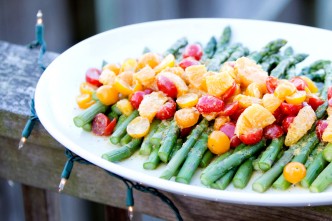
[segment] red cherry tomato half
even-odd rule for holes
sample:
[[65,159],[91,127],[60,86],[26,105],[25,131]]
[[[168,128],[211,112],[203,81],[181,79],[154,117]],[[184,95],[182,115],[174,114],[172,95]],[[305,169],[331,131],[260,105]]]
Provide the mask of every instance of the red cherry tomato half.
[[207,114],[215,112],[219,112],[223,110],[224,106],[224,102],[220,99],[216,97],[209,95],[205,95],[200,98],[199,99],[197,104],[196,105],[197,110],[201,113],[203,114]]
[[227,116],[233,115],[238,110],[239,106],[239,102],[237,101],[235,101],[235,102],[227,104],[225,106],[222,111],[219,112],[220,115]]
[[315,112],[317,108],[324,103],[324,100],[321,99],[317,97],[310,97],[308,101],[308,103],[312,108]]
[[188,127],[186,128],[182,128],[180,132],[180,137],[182,138],[186,138],[191,132],[193,128],[194,127]]
[[237,88],[237,84],[234,82],[233,82],[232,86],[227,90],[226,91],[222,96],[222,100],[226,101],[227,99],[234,95],[235,92]]
[[176,111],[176,104],[174,100],[170,99],[169,100],[169,101],[165,103],[157,113],[156,116],[157,119],[164,120],[168,119],[173,117]]
[[102,85],[103,84],[99,82],[99,77],[101,73],[101,71],[99,69],[95,68],[90,68],[86,71],[85,78],[86,78],[86,82],[87,82],[98,87]]
[[192,57],[196,59],[197,61],[200,60],[203,54],[203,52],[202,48],[200,44],[191,44],[189,45],[185,48],[185,49],[183,53],[183,58]]
[[239,108],[231,115],[230,116],[231,120],[234,122],[236,122],[239,117],[245,109],[246,108]]
[[235,124],[232,122],[229,122],[225,123],[222,127],[221,125],[220,131],[221,131],[227,135],[230,140],[235,134],[234,135],[235,129]]
[[328,106],[331,107],[332,107],[332,98],[328,100]]
[[168,96],[172,98],[176,98],[177,96],[177,89],[175,84],[168,78],[164,76],[158,76],[157,79],[157,85],[158,89],[164,93]]
[[320,141],[322,140],[322,136],[324,131],[328,125],[328,124],[327,120],[319,120],[316,127],[316,131],[315,129],[317,137],[321,140]]
[[296,90],[305,90],[305,88],[307,85],[307,84],[302,78],[298,77],[295,77],[291,79],[290,82],[294,84],[293,85],[298,89]]
[[274,77],[270,76],[268,77],[267,77],[266,81],[266,85],[268,93],[274,93],[274,91],[276,88],[278,84],[278,79]]
[[290,104],[283,102],[282,104],[281,102],[280,108],[281,106],[282,113],[288,116],[296,116],[301,109],[302,109],[303,105],[301,104],[296,105],[294,104]]
[[241,144],[242,142],[239,138],[239,136],[238,138],[235,134],[230,140],[230,146],[233,148],[235,148]]
[[281,126],[280,126],[276,124],[272,124],[264,128],[263,133],[264,131],[264,137],[267,139],[272,139],[281,137],[284,133],[284,132]]
[[152,89],[148,88],[144,90],[144,93],[146,94],[150,94],[154,91]]
[[135,109],[138,109],[140,104],[142,101],[144,97],[145,93],[146,92],[140,91],[135,92],[132,96],[131,95],[130,102]]
[[295,117],[293,116],[287,116],[287,118],[286,116],[282,122],[282,128],[286,134],[288,131],[288,129],[290,125],[294,120]]
[[239,137],[242,142],[247,145],[253,145],[259,142],[263,137],[263,129],[257,129],[247,134],[243,134]]
[[278,107],[274,112],[273,114],[276,120],[275,123],[281,125],[283,120],[285,117],[285,116],[282,111],[280,107]]
[[329,100],[332,96],[332,87],[331,85],[328,89],[327,95],[328,99]]
[[191,57],[188,57],[179,62],[179,66],[183,69],[185,70],[187,67],[195,65],[199,65],[200,63],[200,62]]
[[102,113],[98,113],[94,118],[92,122],[92,131],[95,135],[102,136],[107,136],[111,134],[116,124],[116,119],[114,118],[111,122],[110,120],[106,115]]

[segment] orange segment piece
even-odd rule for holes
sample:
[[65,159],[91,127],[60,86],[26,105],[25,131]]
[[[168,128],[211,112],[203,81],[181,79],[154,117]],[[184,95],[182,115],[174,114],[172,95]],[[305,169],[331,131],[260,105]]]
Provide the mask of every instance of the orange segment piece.
[[249,107],[254,104],[262,104],[262,100],[258,98],[245,95],[241,94],[236,95],[233,99],[233,101],[238,101],[240,106],[241,107],[245,108]]
[[290,125],[285,139],[285,144],[286,146],[290,146],[294,144],[307,133],[307,131],[311,128],[314,123],[316,119],[316,115],[314,111],[311,107],[312,106],[305,106],[300,110],[298,114]]
[[158,54],[151,52],[150,52],[143,54],[138,60],[138,69],[141,69],[147,66],[151,67],[152,68],[156,67],[160,62],[160,56]]
[[114,87],[117,91],[125,96],[127,96],[133,93],[133,90],[129,84],[122,79],[117,77],[114,82]]
[[126,130],[129,135],[134,138],[140,138],[146,136],[149,131],[150,127],[150,123],[148,118],[144,117],[138,116],[129,123]]
[[205,65],[194,65],[186,68],[185,72],[188,77],[188,79],[189,83],[193,85],[194,87],[199,89],[201,87],[203,76],[207,71]]
[[272,94],[271,94],[268,93],[264,95],[262,99],[262,103],[264,107],[272,113],[274,113],[275,110],[281,105],[282,101],[283,100],[281,100]]
[[218,130],[224,125],[228,122],[230,121],[230,117],[228,116],[219,116],[215,119],[213,127],[214,130]]
[[239,117],[236,124],[235,130],[235,134],[238,136],[242,134],[247,134],[254,129],[260,129],[265,127],[271,124],[275,121],[275,118],[269,110],[258,104],[254,104],[249,107],[245,109]]
[[332,118],[330,117],[327,118],[328,124],[328,125],[324,131],[322,136],[322,140],[325,142],[327,142],[332,143]]
[[99,77],[99,82],[103,84],[104,85],[108,85],[112,86],[114,84],[116,76],[116,74],[112,71],[108,69],[106,69],[102,71],[100,76]]
[[206,82],[207,92],[212,95],[218,97],[225,93],[233,84],[234,83],[234,79],[228,74],[226,72],[222,72],[214,75],[208,76],[206,78]]
[[103,70],[108,70],[113,71],[116,75],[119,74],[120,70],[120,68],[121,68],[119,64],[113,63],[112,63],[105,65],[103,68]]
[[176,102],[180,107],[181,108],[193,107],[197,104],[198,100],[198,95],[195,93],[188,93],[186,94],[185,94],[177,98]]
[[254,82],[252,83],[246,88],[245,95],[258,98],[262,98],[263,94],[262,90],[261,92],[261,87],[258,83]]
[[123,99],[121,100],[116,103],[116,107],[126,116],[128,116],[132,113],[134,109],[133,107],[128,99]]
[[156,114],[160,109],[163,105],[168,99],[163,92],[152,92],[151,94],[145,95],[138,109],[140,116],[148,118],[151,123]]
[[122,64],[120,69],[120,73],[126,71],[135,71],[137,67],[138,63],[137,63],[136,59],[132,58],[129,58],[125,60]]
[[285,100],[286,96],[289,96],[293,94],[297,91],[296,87],[290,82],[286,80],[279,80],[278,85],[275,90],[274,93],[275,96],[282,100]]
[[143,86],[147,86],[152,84],[154,82],[155,78],[155,72],[150,66],[146,66],[139,71],[134,74],[134,79],[137,79]]
[[296,104],[294,105],[301,104],[304,100],[305,102],[306,96],[306,92],[304,91],[298,91],[293,94],[289,96],[286,96],[285,99],[287,103],[292,104]]

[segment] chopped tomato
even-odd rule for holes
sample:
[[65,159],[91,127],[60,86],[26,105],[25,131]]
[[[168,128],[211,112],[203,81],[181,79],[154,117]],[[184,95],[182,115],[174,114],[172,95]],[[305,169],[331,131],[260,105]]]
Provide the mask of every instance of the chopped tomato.
[[268,93],[274,93],[274,91],[276,88],[278,84],[278,79],[274,77],[270,76],[268,78],[267,76],[266,82],[266,86]]
[[225,106],[222,111],[219,112],[220,115],[225,116],[229,116],[234,114],[239,108],[239,103],[240,102],[236,101],[235,102],[227,104]]
[[241,134],[239,137],[239,138],[244,144],[249,145],[253,145],[259,142],[263,137],[263,129],[256,129],[251,132],[246,134]]
[[191,57],[186,57],[188,58],[185,58],[181,61],[179,62],[179,66],[184,70],[188,67],[195,65],[199,65],[201,63],[195,59]]
[[284,132],[281,126],[280,126],[276,124],[272,124],[264,128],[263,133],[264,131],[264,137],[267,139],[272,139],[281,137],[284,133]]
[[280,106],[283,113],[284,114],[288,116],[296,116],[301,109],[302,109],[303,105],[301,104],[289,104],[285,102],[282,102]]
[[135,109],[138,109],[140,104],[142,101],[144,97],[145,93],[146,92],[140,91],[135,92],[130,98],[130,101],[132,105]]
[[307,83],[301,78],[299,77],[295,77],[291,79],[290,82],[294,84],[294,85],[297,89],[298,90],[305,90],[305,87],[307,87]]
[[332,96],[332,87],[331,85],[328,89],[327,96],[329,100]]
[[237,86],[236,82],[233,82],[232,86],[228,89],[226,91],[222,96],[222,100],[226,101],[226,100],[234,95],[236,91],[237,87]]
[[102,136],[107,136],[111,134],[116,124],[116,118],[114,118],[111,122],[110,119],[104,114],[102,113],[98,113],[94,118],[92,122],[92,131],[95,135]]
[[239,139],[239,137],[235,135],[234,135],[230,140],[230,147],[235,148],[243,142]]
[[169,101],[164,104],[158,112],[157,111],[156,118],[157,118],[161,120],[165,120],[173,117],[175,113],[176,109],[176,104],[174,100],[173,99],[169,99]]
[[276,119],[275,123],[281,125],[283,120],[284,120],[285,116],[282,111],[281,108],[282,107],[278,107],[274,112],[273,114]]
[[193,128],[194,127],[188,127],[186,128],[182,128],[180,131],[180,137],[182,138],[186,138],[191,132]]
[[319,120],[316,127],[316,131],[315,129],[318,139],[319,137],[320,141],[322,141],[322,137],[323,133],[327,127],[328,125],[328,121],[326,120]]
[[86,78],[86,82],[87,82],[93,85],[98,87],[102,85],[103,84],[99,82],[99,76],[101,75],[101,71],[99,69],[95,68],[90,68],[86,71],[85,78]]
[[321,99],[317,97],[310,97],[308,101],[308,104],[312,107],[315,112],[317,108],[324,103],[324,100]]
[[287,118],[286,116],[282,122],[282,128],[286,134],[288,131],[288,129],[290,125],[294,120],[295,117],[293,116],[287,116]]
[[160,75],[157,78],[157,85],[158,89],[164,93],[168,96],[172,98],[176,98],[178,93],[176,85],[169,79],[167,77]]
[[200,44],[191,44],[186,47],[184,52],[183,53],[183,58],[192,57],[196,59],[196,60],[200,60],[203,54],[203,52],[202,48]]
[[230,116],[231,120],[235,122],[236,122],[239,117],[245,109],[246,108],[239,108],[231,115]]
[[222,127],[221,125],[220,131],[224,132],[229,138],[230,140],[235,134],[235,123],[232,122],[229,122],[225,123]]
[[216,97],[209,95],[204,95],[199,99],[197,104],[196,107],[199,112],[203,114],[207,114],[211,113],[218,112],[222,111],[224,107],[224,102],[220,99]]

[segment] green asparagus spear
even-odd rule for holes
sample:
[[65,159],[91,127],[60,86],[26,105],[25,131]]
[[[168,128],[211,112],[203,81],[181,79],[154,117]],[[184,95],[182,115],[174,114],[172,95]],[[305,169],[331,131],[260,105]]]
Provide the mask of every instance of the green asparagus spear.
[[208,121],[204,118],[192,131],[185,143],[184,142],[181,148],[170,161],[167,165],[165,169],[162,173],[160,177],[164,179],[170,179],[175,173],[184,161],[191,148],[192,148],[202,133],[202,132],[206,130],[208,126]]
[[152,152],[150,154],[148,160],[144,162],[143,167],[145,169],[150,170],[154,170],[160,163],[160,159],[158,154],[159,150],[159,147],[157,146],[154,148],[153,148]]
[[263,171],[266,171],[270,169],[272,165],[275,161],[278,155],[278,154],[281,150],[282,149],[285,138],[285,136],[281,136],[281,137],[273,139],[270,144],[267,148],[263,153],[258,163],[259,168]]
[[331,162],[332,162],[332,143],[328,143],[326,146],[326,147],[323,151],[323,156],[326,161]]
[[218,189],[225,190],[229,185],[231,183],[234,176],[238,168],[239,167],[235,167],[233,168],[228,171],[220,178],[214,183],[213,182],[213,186],[215,184],[217,188]]
[[183,144],[183,140],[180,138],[178,138],[176,142],[175,146],[172,151],[170,157],[171,160],[176,153],[182,146]]
[[202,61],[206,61],[207,59],[211,59],[215,53],[217,44],[217,41],[215,37],[211,37],[204,49],[204,51],[203,55],[201,59]]
[[132,112],[122,123],[112,134],[110,138],[111,143],[116,144],[118,144],[123,136],[126,134],[126,129],[129,123],[135,118],[139,115],[138,111],[136,110]]
[[164,54],[164,56],[168,56],[166,55],[171,54],[176,55],[176,54],[180,49],[185,47],[188,43],[188,41],[186,37],[183,37],[177,40],[172,44],[170,48],[168,48]]
[[287,41],[283,39],[277,39],[275,40],[270,42],[262,48],[259,52],[255,52],[251,53],[248,57],[249,58],[255,61],[257,62],[255,63],[259,63],[264,57],[269,56],[278,52],[282,46],[283,47],[287,42]]
[[309,54],[296,54],[296,55],[289,57],[280,61],[280,62],[271,72],[271,76],[279,78],[283,77],[285,75],[286,71],[290,66],[295,65],[298,63],[302,62],[308,55]]
[[147,136],[144,139],[140,148],[139,153],[139,154],[144,155],[149,155],[151,153],[152,149],[152,145],[150,141],[152,137],[157,130],[159,125],[162,124],[159,122],[161,121],[156,119],[151,123],[149,132]]
[[325,66],[331,64],[331,61],[329,60],[318,60],[314,62],[308,66],[303,68],[301,71],[301,75],[305,75],[306,76],[321,69],[324,69]]
[[122,145],[122,146],[129,143],[132,139],[132,137],[130,135],[126,133],[121,139],[120,141],[120,145]]
[[253,171],[253,163],[254,157],[251,157],[248,159],[242,164],[240,166],[237,170],[232,182],[233,182],[234,187],[242,189],[247,186],[248,183],[252,175]]
[[320,142],[314,149],[310,154],[306,162],[305,163],[305,168],[308,168],[309,166],[313,161],[317,154],[321,152],[325,147],[325,144],[322,142]]
[[120,115],[118,119],[117,123],[114,129],[114,131],[117,130],[117,129],[124,121],[127,117],[124,115]]
[[136,150],[138,150],[142,140],[143,139],[140,138],[136,139],[131,139],[133,140],[129,143],[119,148],[113,150],[109,152],[103,154],[102,157],[103,158],[109,161],[113,162],[117,162],[122,160],[128,158],[134,154]]
[[263,70],[269,73],[270,73],[273,68],[275,68],[280,61],[281,60],[281,56],[278,54],[274,54],[272,55],[264,58],[266,59],[262,60],[261,64],[260,64]]
[[198,167],[204,153],[207,149],[208,133],[203,133],[200,137],[199,139],[192,148],[188,154],[188,155],[177,176],[175,180],[178,182],[189,184],[191,180],[193,175]]
[[150,142],[152,145],[159,146],[161,145],[161,142],[164,137],[165,131],[168,131],[168,129],[170,125],[170,121],[164,120],[158,125],[157,131],[156,129],[155,133],[152,136],[150,140]]
[[96,114],[97,115],[99,113],[103,113],[106,111],[107,107],[108,106],[106,106],[100,102],[97,102],[91,106],[78,115],[73,118],[73,119],[75,126],[80,127],[82,127],[86,124],[92,121]]
[[92,122],[88,122],[90,123],[85,123],[87,124],[83,125],[82,129],[85,131],[90,132],[92,131]]
[[262,149],[265,145],[265,141],[263,138],[260,142],[254,145],[249,145],[239,151],[234,153],[219,163],[215,164],[213,168],[213,169],[201,174],[201,181],[204,185],[208,186],[210,185],[221,177],[229,170],[238,166],[243,162],[250,157],[254,155]]
[[230,45],[230,46],[219,52],[217,51],[213,58],[207,64],[207,69],[210,71],[219,71],[221,64],[227,60],[230,56],[241,44],[237,43],[237,44]]
[[174,146],[175,146],[179,132],[179,128],[176,123],[175,121],[172,121],[166,136],[161,145],[158,153],[159,157],[162,162],[166,163],[169,161],[170,155]]
[[332,182],[332,172],[331,174],[332,168],[332,162],[330,163],[329,163],[327,167],[323,170],[313,182],[310,187],[310,191],[313,192],[321,192],[325,190]]
[[227,61],[235,61],[239,58],[245,56],[247,56],[249,53],[249,49],[247,47],[241,46],[239,47],[233,51],[229,58],[228,57]]
[[203,156],[199,165],[199,167],[204,168],[206,168],[210,163],[214,157],[215,156],[209,149],[207,150],[206,150]]
[[229,44],[231,38],[232,32],[230,26],[226,26],[223,31],[219,39],[218,40],[217,45],[217,49],[221,49],[221,50],[226,46]]

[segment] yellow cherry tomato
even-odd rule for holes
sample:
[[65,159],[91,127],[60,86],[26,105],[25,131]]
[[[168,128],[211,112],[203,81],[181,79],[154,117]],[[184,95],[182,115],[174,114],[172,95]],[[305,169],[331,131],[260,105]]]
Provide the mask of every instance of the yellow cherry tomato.
[[96,91],[97,87],[87,82],[84,82],[80,84],[80,90],[81,94],[89,94],[91,95]]
[[176,112],[174,116],[175,120],[177,124],[180,128],[187,128],[193,126],[198,122],[200,114],[196,108],[184,108],[177,111]]
[[155,72],[158,73],[162,71],[164,69],[168,67],[173,67],[175,63],[175,58],[173,54],[170,54],[166,56],[158,65],[154,67]]
[[284,167],[283,174],[285,179],[289,182],[293,184],[295,184],[299,182],[304,178],[306,174],[306,170],[305,166],[301,163],[297,162],[290,162]]
[[114,87],[117,91],[125,96],[127,96],[133,93],[133,90],[129,84],[122,79],[117,77],[114,82]]
[[304,76],[298,76],[305,81],[307,85],[307,86],[311,92],[312,93],[317,93],[319,90],[315,83],[310,79],[308,77]]
[[89,107],[95,103],[95,100],[92,99],[92,95],[87,93],[83,94],[79,94],[81,95],[77,96],[76,101],[78,105],[81,109],[85,109]]
[[132,105],[128,99],[123,99],[121,100],[116,103],[116,107],[126,116],[128,116],[132,113],[134,109]]
[[294,105],[301,104],[304,100],[305,102],[306,96],[306,92],[304,91],[298,91],[293,94],[289,96],[286,96],[285,99],[287,103],[292,104],[296,104]]
[[129,123],[126,130],[129,135],[134,138],[140,138],[146,136],[149,131],[150,127],[150,123],[148,118],[144,117],[138,116]]
[[230,149],[230,140],[227,135],[223,132],[218,130],[215,130],[209,135],[208,140],[208,147],[211,152],[218,155],[222,154],[226,152]]
[[147,66],[153,68],[159,64],[160,62],[160,57],[157,53],[150,52],[143,54],[138,60],[138,68],[141,69]]
[[285,100],[285,97],[294,94],[296,92],[296,88],[291,82],[284,80],[279,83],[274,92],[274,95],[280,99],[281,100]]
[[193,107],[197,104],[198,100],[198,95],[195,93],[189,93],[185,94],[177,98],[176,102],[180,107],[181,108],[186,108]]
[[117,102],[118,100],[118,91],[111,86],[107,85],[103,85],[98,88],[96,92],[96,96],[100,101],[102,103],[105,105],[111,105]]

